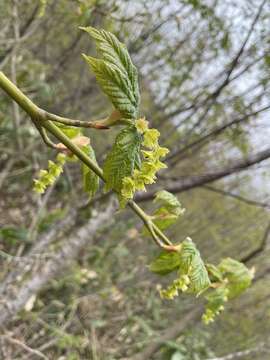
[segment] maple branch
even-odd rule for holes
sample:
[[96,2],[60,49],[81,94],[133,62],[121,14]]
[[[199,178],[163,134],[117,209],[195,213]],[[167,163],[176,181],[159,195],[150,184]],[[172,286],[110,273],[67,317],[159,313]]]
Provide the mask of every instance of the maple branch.
[[[51,114],[40,108],[35,104],[14,84],[5,76],[3,72],[0,72],[0,86],[31,118],[33,123],[38,129],[42,128],[46,130],[56,138],[63,144],[99,177],[106,183],[106,180],[104,176],[103,171],[84,151],[68,138],[60,128],[56,126],[52,120],[53,119],[58,122],[61,121],[72,123],[79,121],[60,117],[57,115]],[[160,229],[154,224],[150,218],[134,201],[130,200],[128,203],[129,207],[136,213],[151,231],[150,231],[154,241],[162,248],[169,251],[177,251],[177,247],[175,247]],[[46,140],[47,145],[55,148],[55,145],[43,135],[43,139]]]

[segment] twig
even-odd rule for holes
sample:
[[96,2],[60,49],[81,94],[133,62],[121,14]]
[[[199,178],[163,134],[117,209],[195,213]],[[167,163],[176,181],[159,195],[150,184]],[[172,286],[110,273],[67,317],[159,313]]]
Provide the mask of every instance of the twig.
[[249,349],[232,353],[224,356],[223,357],[219,357],[208,359],[206,360],[230,360],[243,357],[248,356],[256,352],[261,352],[265,351],[264,346],[265,346],[264,343],[261,343],[261,344],[254,348]]
[[[14,49],[12,53],[10,65],[11,65],[11,78],[15,85],[17,82],[17,71],[16,67],[17,57],[17,41],[18,43],[20,37],[19,26],[19,20],[18,13],[17,0],[13,0],[13,24],[14,36],[15,44]],[[13,121],[15,134],[15,138],[19,149],[19,151],[21,151],[23,147],[22,139],[19,134],[20,122],[21,122],[20,118],[19,107],[17,103],[13,102],[13,115],[14,119]]]
[[246,198],[237,194],[231,193],[231,192],[220,189],[207,185],[202,185],[202,188],[225,196],[231,197],[240,201],[244,202],[249,205],[254,205],[260,207],[265,208],[270,210],[270,201],[269,203],[261,202],[249,199],[250,198]]
[[84,121],[62,117],[48,112],[45,112],[46,119],[49,120],[60,123],[64,125],[76,127],[90,128],[101,129],[107,129],[110,128],[106,125],[103,124],[106,123],[107,118],[97,121]]
[[15,339],[11,337],[8,335],[5,334],[1,336],[5,339],[12,344],[17,345],[25,350],[29,353],[33,355],[35,355],[43,359],[48,360],[49,360],[49,358],[43,354],[38,350],[29,347],[29,346],[17,339]]
[[0,178],[0,189],[1,189],[3,184],[5,180],[9,175],[9,173],[13,166],[15,162],[15,160],[16,159],[12,158],[7,162],[7,164],[3,170],[1,171]]
[[247,263],[255,257],[264,251],[264,250],[267,246],[267,244],[270,232],[270,222],[269,222],[264,232],[260,245],[250,253],[247,255],[241,258],[241,262],[246,263]]
[[46,145],[51,148],[56,149],[58,149],[57,148],[56,144],[51,141],[47,134],[45,129],[41,126],[40,126],[39,122],[34,119],[32,119],[43,140]]
[[[74,155],[91,169],[97,175],[105,182],[106,182],[102,169],[83,151],[62,132],[60,128],[56,126],[53,122],[48,120],[53,118],[58,119],[59,117],[46,112],[35,104],[5,76],[3,72],[0,72],[0,87],[29,115],[31,119],[34,119],[34,123],[38,121],[40,125],[67,147]],[[163,248],[170,251],[177,251],[177,247],[174,248],[173,244],[169,241],[163,232],[160,231],[154,223],[151,223],[156,236],[153,238],[156,243],[156,237],[160,240],[165,242],[162,247]],[[150,222],[151,220],[139,206],[133,201],[129,201],[128,204],[131,209],[138,215],[145,224]],[[113,112],[108,121],[114,121],[119,114]],[[67,119],[72,121],[71,119]]]
[[[31,35],[35,32],[37,28],[40,24],[40,19],[36,19],[36,17],[38,10],[39,6],[36,6],[33,11],[30,17],[26,22],[26,23],[21,29],[20,37],[18,40],[14,39],[12,39],[11,43],[11,47],[9,47],[6,51],[3,56],[0,56],[0,71],[6,65],[9,60],[9,57],[13,54],[13,50],[14,52],[16,46],[18,47],[24,42],[28,40]],[[8,43],[11,41],[7,38],[6,43]]]

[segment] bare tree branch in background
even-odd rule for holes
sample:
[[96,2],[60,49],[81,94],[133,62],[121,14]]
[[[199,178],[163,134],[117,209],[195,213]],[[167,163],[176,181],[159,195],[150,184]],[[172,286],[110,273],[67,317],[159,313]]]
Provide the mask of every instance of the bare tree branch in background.
[[260,245],[249,254],[241,259],[241,260],[243,263],[247,263],[255,258],[255,257],[263,252],[267,246],[268,240],[269,240],[270,230],[270,221],[268,225],[266,228],[261,241]]
[[[226,177],[232,174],[237,173],[246,169],[254,165],[266,160],[270,157],[270,149],[266,149],[257,153],[249,155],[248,157],[234,161],[231,165],[212,173],[201,175],[196,175],[182,178],[181,180],[173,181],[165,186],[167,190],[173,193],[178,193],[215,181]],[[156,190],[145,193],[138,194],[135,198],[137,202],[149,200],[153,198],[156,192]]]
[[264,343],[262,343],[257,346],[253,348],[241,351],[238,351],[221,357],[217,357],[209,359],[206,360],[231,360],[241,358],[252,355],[252,354],[257,353],[261,353],[268,352],[268,350],[266,348]]
[[29,39],[34,33],[37,29],[41,20],[36,18],[39,10],[39,5],[37,5],[34,9],[30,16],[25,23],[21,28],[19,31],[20,35],[20,39],[13,39],[12,44],[0,57],[0,70],[6,65],[9,59],[9,57],[12,53],[13,52],[15,47]]
[[32,348],[28,346],[24,343],[14,338],[9,335],[5,334],[1,335],[4,341],[10,342],[12,344],[20,347],[27,352],[29,356],[34,355],[39,358],[46,359],[44,360],[49,360],[49,358],[43,354],[38,350]]
[[203,185],[202,188],[206,189],[213,192],[220,194],[224,196],[227,196],[243,202],[249,205],[252,205],[260,207],[267,209],[270,209],[270,203],[268,202],[262,202],[253,200],[237,194],[231,193],[233,192],[223,190],[218,188],[206,185]]

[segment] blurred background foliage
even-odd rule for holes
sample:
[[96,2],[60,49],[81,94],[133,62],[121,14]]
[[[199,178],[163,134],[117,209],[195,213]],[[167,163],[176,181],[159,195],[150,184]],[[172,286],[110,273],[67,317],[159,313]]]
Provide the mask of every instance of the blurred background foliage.
[[[39,105],[50,112],[82,120],[97,119],[109,114],[111,109],[80,54],[95,54],[93,43],[78,27],[91,25],[111,31],[126,44],[139,72],[141,96],[141,113],[161,132],[162,144],[172,150],[167,159],[168,169],[161,172],[157,188],[166,188],[177,194],[187,213],[169,231],[170,238],[180,241],[190,235],[207,261],[216,262],[223,257],[231,256],[256,269],[254,284],[246,294],[234,301],[213,325],[205,326],[200,323],[201,301],[182,296],[174,302],[161,300],[157,290],[164,280],[148,272],[147,266],[157,253],[153,244],[140,236],[141,223],[128,211],[117,212],[113,225],[80,250],[79,255],[29,298],[21,309],[2,330],[0,358],[13,360],[46,358],[63,360],[88,359],[140,359],[189,360],[208,359],[247,350],[244,359],[270,359],[266,347],[270,330],[269,224],[270,192],[269,180],[270,154],[269,138],[270,42],[270,5],[268,1],[250,0],[152,0],[60,0],[56,1],[0,0],[0,68]],[[27,118],[4,94],[0,93],[0,224],[1,276],[0,302],[16,298],[18,286],[27,291],[27,281],[45,265],[43,261],[25,262],[23,276],[12,276],[18,264],[4,254],[26,259],[32,248],[48,234],[57,239],[56,250],[65,246],[65,241],[106,203],[108,197],[100,192],[90,204],[85,205],[86,197],[78,180],[80,171],[77,164],[68,163],[62,177],[42,198],[32,192],[33,178],[56,154],[45,146]],[[104,131],[86,130],[101,164],[115,136],[115,130]],[[138,198],[146,208],[151,206],[147,197],[139,194]],[[64,219],[71,219],[68,228],[63,232]]]

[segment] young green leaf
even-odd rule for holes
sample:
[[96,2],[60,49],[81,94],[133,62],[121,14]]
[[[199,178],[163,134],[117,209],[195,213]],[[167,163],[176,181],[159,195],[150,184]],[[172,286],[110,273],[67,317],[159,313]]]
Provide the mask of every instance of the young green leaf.
[[[84,189],[89,195],[90,199],[94,196],[97,191],[99,187],[99,177],[87,166],[86,166],[83,162],[82,167],[83,185]],[[82,150],[97,164],[96,160],[95,153],[91,145],[89,145],[82,148]]]
[[247,289],[251,284],[252,278],[252,274],[250,270],[242,263],[230,258],[227,258],[222,261],[218,267],[222,273],[224,278],[226,278],[228,282],[229,298],[233,298],[239,295]]
[[86,60],[95,74],[97,80],[103,91],[109,98],[117,110],[122,114],[123,118],[130,119],[134,119],[138,116],[139,98],[138,76],[136,68],[133,64],[126,48],[114,35],[109,32],[102,30],[98,30],[91,27],[81,28],[82,29],[89,33],[91,37],[95,40],[98,52],[101,54],[102,59],[97,59],[89,56],[83,55]]
[[179,216],[180,215],[184,213],[185,209],[183,209],[180,203],[176,197],[172,194],[167,191],[163,190],[156,193],[154,201],[160,203],[162,206],[154,212],[153,216],[154,218],[154,223],[162,230],[166,229],[167,228],[171,225],[176,222]]
[[180,273],[183,275],[188,275],[190,279],[189,291],[198,295],[199,295],[210,286],[210,282],[206,268],[202,259],[201,258],[200,254],[192,240],[188,238],[188,239],[183,242],[180,254]]
[[165,289],[160,290],[161,297],[168,299],[172,299],[178,295],[179,291],[193,293],[198,296],[207,289],[209,288],[210,282],[206,268],[195,245],[188,237],[179,247],[179,252],[162,256],[161,258],[157,258],[152,265],[152,269],[157,270],[154,272],[159,272],[160,274],[170,272],[176,269],[178,270],[178,277]]
[[71,139],[72,139],[76,137],[81,135],[81,129],[79,128],[69,126],[58,123],[57,122],[57,127],[58,127],[63,131],[65,135]]
[[98,51],[106,62],[112,64],[118,68],[129,79],[133,94],[135,98],[136,102],[137,108],[139,104],[139,97],[138,78],[137,69],[133,64],[127,49],[125,45],[118,40],[115,35],[107,31],[102,30],[98,30],[92,27],[81,27],[81,29],[89,33],[89,34],[96,42],[96,46]]
[[167,210],[176,215],[180,215],[181,214],[185,211],[182,207],[179,201],[176,196],[175,196],[171,193],[165,190],[160,190],[162,191],[158,191],[155,195],[155,200],[153,201],[161,203]]
[[220,270],[218,267],[212,264],[206,264],[206,268],[208,272],[210,279],[214,282],[220,282],[220,283],[224,281],[222,272]]
[[136,153],[135,160],[135,168],[139,170],[141,169],[142,163],[140,153],[138,153],[140,152]]
[[160,230],[164,230],[166,229],[173,224],[178,220],[178,216],[173,213],[169,212],[167,208],[163,207],[161,207],[154,212],[153,217],[153,222],[158,226]]
[[252,279],[252,272],[243,264],[235,260],[230,258],[225,258],[217,267],[211,264],[207,264],[207,270],[217,283],[217,287],[205,296],[208,302],[206,306],[206,310],[202,318],[203,321],[207,324],[214,321],[214,319],[220,312],[224,310],[225,301],[226,302],[230,299],[235,297],[239,295],[249,287],[251,283]]
[[104,93],[108,96],[110,100],[113,104],[116,109],[120,111],[124,118],[131,119],[135,119],[137,115],[137,105],[130,82],[128,78],[125,73],[121,72],[121,70],[114,65],[103,60],[94,58],[89,56],[83,55],[89,65],[96,76],[96,78]]
[[137,161],[141,143],[141,135],[139,134],[134,126],[130,126],[123,129],[117,136],[114,144],[112,149],[108,155],[105,161],[103,170],[106,181],[106,190],[114,189],[120,193],[122,186],[122,180],[126,177],[131,176],[134,170]]
[[150,270],[155,273],[162,275],[165,275],[175,270],[179,267],[180,263],[180,258],[179,253],[175,252],[169,252],[165,251],[167,252],[161,252],[159,256],[151,262],[150,266]]

